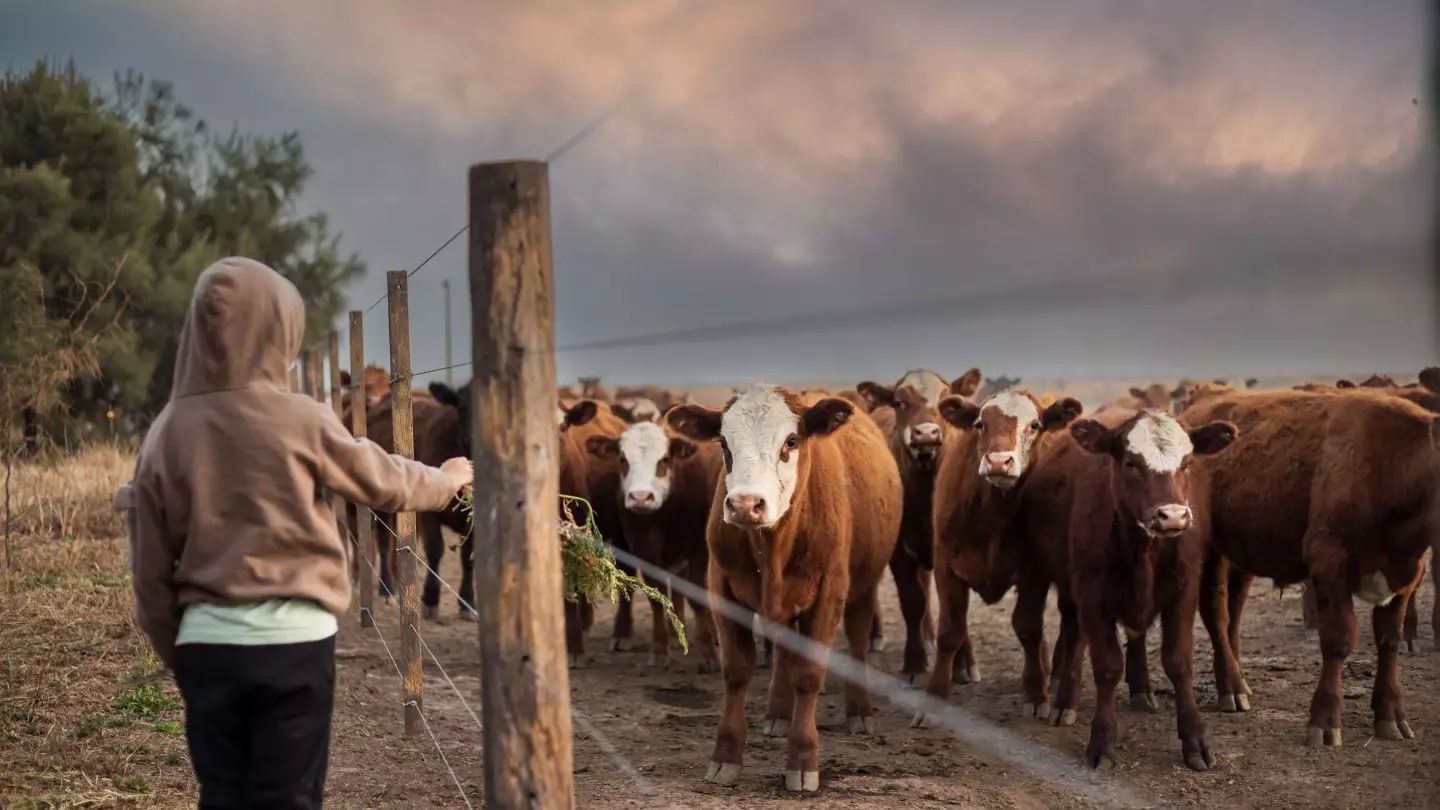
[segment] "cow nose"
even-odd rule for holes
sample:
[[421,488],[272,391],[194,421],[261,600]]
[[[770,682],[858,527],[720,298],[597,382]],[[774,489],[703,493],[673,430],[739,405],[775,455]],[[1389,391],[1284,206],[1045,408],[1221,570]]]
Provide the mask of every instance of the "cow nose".
[[1164,532],[1176,532],[1183,531],[1189,528],[1192,520],[1191,510],[1188,506],[1180,505],[1167,505],[1155,509],[1152,519],[1152,525],[1156,530]]
[[911,447],[920,447],[939,444],[941,440],[941,427],[935,423],[924,423],[911,427]]
[[758,524],[762,522],[766,503],[763,497],[752,495],[733,495],[728,497],[726,503],[732,520],[738,523]]
[[630,491],[627,496],[627,508],[634,509],[644,509],[653,508],[655,504],[655,494],[651,491],[637,491]]
[[1008,475],[1012,473],[1014,462],[1014,454],[1009,452],[993,452],[985,455],[984,459],[985,475]]

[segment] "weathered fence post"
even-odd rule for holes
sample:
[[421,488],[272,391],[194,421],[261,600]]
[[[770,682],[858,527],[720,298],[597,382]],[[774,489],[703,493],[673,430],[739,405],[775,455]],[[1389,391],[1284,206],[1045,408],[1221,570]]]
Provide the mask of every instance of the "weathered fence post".
[[479,537],[473,558],[482,682],[485,806],[494,810],[574,808],[570,691],[564,647],[562,579],[558,518],[558,433],[555,423],[556,381],[553,351],[553,286],[547,165],[534,160],[472,165],[469,174],[469,270],[473,339],[472,429],[475,471],[474,535]]
[[290,370],[290,381],[291,391],[298,392],[302,391],[301,380],[301,369],[303,353],[300,358],[298,356]]
[[[350,504],[347,508],[347,519],[354,530],[360,558],[364,564],[357,566],[361,627],[374,627],[373,610],[375,583],[373,566],[377,563],[373,531],[373,515],[366,505]],[[355,437],[367,437],[368,402],[363,383],[364,367],[363,311],[353,310],[349,312],[351,431]]]
[[338,331],[332,330],[329,335],[329,383],[331,405],[338,419],[343,417],[340,356]]
[[[401,549],[413,549],[416,541],[416,515],[412,512],[402,512],[395,515],[397,585],[402,631],[401,639],[403,684],[405,692],[404,725],[406,737],[418,735],[422,728],[423,692],[421,651],[419,633],[419,591],[414,554]],[[408,458],[414,458],[411,368],[407,272],[401,270],[387,272],[387,287],[389,306],[389,334],[392,388],[391,408],[394,452]]]

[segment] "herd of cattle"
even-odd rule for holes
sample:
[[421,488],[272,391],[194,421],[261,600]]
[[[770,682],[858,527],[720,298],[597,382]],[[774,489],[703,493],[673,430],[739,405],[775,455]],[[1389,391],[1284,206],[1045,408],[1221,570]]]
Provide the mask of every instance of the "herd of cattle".
[[[1084,653],[1088,648],[1097,696],[1085,761],[1092,768],[1115,765],[1116,689],[1123,674],[1133,709],[1158,710],[1145,656],[1145,635],[1159,618],[1162,666],[1173,687],[1182,758],[1195,771],[1215,762],[1193,691],[1193,619],[1198,610],[1214,651],[1214,675],[1221,711],[1247,712],[1252,694],[1241,665],[1239,623],[1252,579],[1305,585],[1307,623],[1318,627],[1323,660],[1304,739],[1311,746],[1341,745],[1342,669],[1358,638],[1353,598],[1372,604],[1377,661],[1373,691],[1374,735],[1382,740],[1414,738],[1401,701],[1397,658],[1402,641],[1413,651],[1418,625],[1411,597],[1424,573],[1423,557],[1440,532],[1440,368],[1427,368],[1409,385],[1383,377],[1273,391],[1204,382],[1140,389],[1087,415],[1074,397],[1033,394],[971,371],[952,381],[930,371],[910,371],[892,385],[867,382],[840,393],[757,384],[740,390],[719,410],[654,387],[606,391],[592,378],[578,391],[561,388],[556,417],[561,446],[560,491],[586,499],[604,538],[639,557],[828,646],[842,627],[851,654],[862,661],[881,644],[877,589],[887,566],[894,578],[906,629],[902,671],[937,698],[981,677],[966,618],[972,590],[989,605],[1016,589],[1012,623],[1023,653],[1023,713],[1059,726],[1076,723]],[[722,670],[725,700],[706,780],[733,785],[740,775],[746,738],[745,701],[758,656],[751,627],[713,618],[693,600],[694,654],[702,672]],[[765,734],[788,737],[787,789],[813,792],[820,784],[816,708],[825,667],[766,643],[765,657],[772,665]],[[437,383],[414,397],[415,455],[428,463],[470,453],[470,391]],[[388,380],[377,368],[365,380],[368,435],[385,446],[390,439]],[[464,514],[455,509],[419,516],[430,568],[437,571],[444,548],[440,527],[468,535]],[[567,648],[577,667],[593,611],[582,603],[566,605]],[[867,733],[872,711],[868,688],[851,683],[844,704],[851,733]],[[1052,587],[1058,596],[1061,630],[1047,657],[1043,613]],[[633,630],[629,600],[618,611],[610,648],[628,650]],[[657,614],[651,656],[665,658],[670,632]],[[428,617],[438,606],[439,582],[430,575],[421,598]],[[390,588],[393,545],[380,558],[383,588]],[[472,571],[465,565],[460,598],[472,601]],[[938,623],[930,615],[932,586],[939,601]],[[924,728],[932,720],[921,712],[911,725]]]

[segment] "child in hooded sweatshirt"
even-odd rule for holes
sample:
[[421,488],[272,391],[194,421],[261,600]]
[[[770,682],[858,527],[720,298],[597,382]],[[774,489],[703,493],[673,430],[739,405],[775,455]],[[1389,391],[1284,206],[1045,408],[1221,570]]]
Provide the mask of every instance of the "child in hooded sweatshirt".
[[203,808],[318,808],[322,806],[333,708],[336,617],[349,609],[351,594],[346,552],[326,492],[387,512],[444,509],[473,478],[468,459],[450,459],[438,469],[385,452],[370,440],[352,438],[328,406],[289,390],[287,369],[302,347],[305,308],[297,289],[278,273],[253,260],[232,257],[217,262],[200,275],[183,325],[171,398],[145,437],[133,479],[116,495],[130,531],[135,617],[163,664],[172,668],[186,708],[186,734]]

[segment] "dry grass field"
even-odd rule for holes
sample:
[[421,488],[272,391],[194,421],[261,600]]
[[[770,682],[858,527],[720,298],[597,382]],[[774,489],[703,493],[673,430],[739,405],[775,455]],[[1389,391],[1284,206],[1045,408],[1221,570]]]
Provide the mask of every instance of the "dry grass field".
[[[133,622],[121,522],[110,506],[115,487],[129,475],[133,459],[115,449],[98,448],[55,463],[16,468],[11,487],[13,520],[0,613],[0,808],[194,807],[180,699],[168,681],[122,692],[122,683],[157,668]],[[1367,616],[1360,616],[1360,643],[1346,670],[1345,748],[1319,752],[1300,743],[1319,658],[1315,635],[1301,628],[1298,595],[1257,582],[1244,628],[1245,664],[1255,693],[1249,714],[1225,715],[1216,712],[1208,642],[1197,624],[1196,687],[1218,761],[1211,773],[1191,773],[1181,763],[1168,684],[1152,649],[1151,673],[1161,697],[1158,715],[1121,708],[1121,768],[1111,779],[1114,800],[1127,790],[1149,806],[1303,808],[1440,807],[1440,695],[1434,693],[1440,662],[1427,622],[1433,594],[1427,580],[1421,593],[1422,651],[1402,656],[1402,681],[1416,741],[1371,740],[1368,698],[1375,660]],[[605,605],[587,642],[591,653],[571,678],[574,706],[605,740],[598,742],[577,721],[575,753],[578,806],[600,810],[653,807],[790,807],[797,801],[779,789],[785,745],[760,736],[766,670],[752,684],[752,726],[745,774],[739,786],[722,790],[701,781],[719,711],[720,676],[696,674],[676,660],[661,668],[648,667],[649,610],[637,605],[636,651],[605,650],[614,610]],[[453,769],[474,807],[481,805],[479,732],[465,704],[479,711],[475,625],[457,621],[454,599],[444,598],[441,619],[424,626],[426,641],[446,673],[426,659],[426,716],[446,763],[429,736],[402,737],[399,682],[385,647],[398,654],[399,624],[393,607],[378,609],[379,631],[360,628],[354,611],[341,621],[336,716],[327,807],[465,807],[449,771]],[[1056,808],[1104,806],[1019,765],[956,741],[939,730],[911,731],[906,713],[878,699],[877,733],[865,739],[844,734],[842,684],[832,676],[820,709],[823,792],[810,800],[828,808]],[[1009,599],[996,606],[973,605],[970,613],[984,681],[957,689],[954,701],[989,723],[1078,765],[1094,700],[1088,669],[1079,725],[1057,729],[1019,716],[1019,648],[1010,629]],[[898,669],[903,629],[889,577],[882,597],[888,647],[878,663],[890,672]],[[456,554],[448,554],[442,574],[458,583]],[[621,764],[634,765],[641,783],[626,775]],[[1052,609],[1049,639],[1057,632]]]

